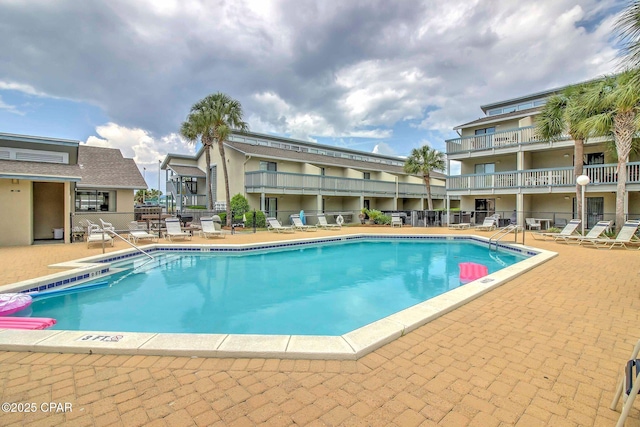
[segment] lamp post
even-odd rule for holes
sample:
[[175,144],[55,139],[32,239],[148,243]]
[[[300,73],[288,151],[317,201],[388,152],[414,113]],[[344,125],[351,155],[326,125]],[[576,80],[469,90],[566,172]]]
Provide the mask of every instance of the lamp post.
[[581,223],[582,235],[584,235],[585,223],[585,210],[586,212],[585,203],[585,187],[590,183],[590,178],[586,175],[581,175],[576,178],[576,182],[582,187],[581,196]]

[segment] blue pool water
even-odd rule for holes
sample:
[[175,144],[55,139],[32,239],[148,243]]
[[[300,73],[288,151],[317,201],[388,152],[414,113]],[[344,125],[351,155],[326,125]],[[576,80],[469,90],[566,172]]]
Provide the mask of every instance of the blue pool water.
[[460,286],[458,263],[474,262],[486,265],[491,273],[519,261],[525,257],[506,252],[489,252],[486,246],[467,242],[392,240],[353,241],[238,254],[204,253],[155,253],[155,261],[130,260],[120,265],[125,270],[108,277],[109,285],[81,292],[45,298],[36,298],[31,307],[33,317],[55,317],[58,322],[54,329],[80,330],[183,333],[286,334],[309,335],[340,335],[355,329]]

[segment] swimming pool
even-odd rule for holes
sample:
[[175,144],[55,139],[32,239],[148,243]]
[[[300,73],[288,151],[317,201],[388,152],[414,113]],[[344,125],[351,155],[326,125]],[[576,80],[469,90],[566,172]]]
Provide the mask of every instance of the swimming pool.
[[108,278],[108,285],[87,291],[46,298],[37,298],[31,307],[33,317],[55,317],[59,323],[52,329],[141,332],[291,335],[322,335],[339,336],[461,286],[458,263],[469,261],[486,265],[491,274],[528,257],[517,253],[489,251],[486,246],[470,241],[420,241],[408,239],[387,240],[368,239],[307,245],[301,247],[260,250],[240,254],[218,253],[160,253],[153,262],[143,258],[115,263],[112,267],[124,269]]
[[[113,331],[112,327],[77,330],[68,329],[28,331],[0,329],[0,350],[11,351],[66,352],[79,353],[164,355],[194,357],[239,357],[354,360],[463,305],[553,258],[557,253],[529,246],[498,243],[499,251],[491,251],[489,256],[503,268],[495,273],[492,267],[488,276],[460,287],[457,278],[445,282],[451,290],[401,310],[338,336],[322,335],[234,333],[186,333]],[[353,242],[375,241],[432,243],[461,242],[487,247],[488,239],[474,235],[374,234],[346,234],[333,237],[315,237],[247,244],[171,244],[157,243],[145,246],[145,250],[155,257],[162,253],[167,254],[166,264],[178,253],[187,256],[182,263],[189,263],[189,255],[234,254],[253,254],[263,256],[270,252],[289,251],[289,255],[307,248],[323,253],[332,245]],[[322,273],[327,265],[340,267],[344,277],[351,279],[362,277],[402,277],[401,291],[389,292],[386,287],[383,296],[392,302],[404,293],[414,297],[426,277],[442,275],[448,271],[438,259],[427,262],[421,258],[422,271],[414,274],[401,274],[394,270],[392,262],[404,263],[424,252],[418,250],[408,255],[390,250],[369,250],[362,254],[371,264],[355,269],[352,255],[318,263],[317,253],[304,263],[281,262],[264,273],[275,283],[273,277],[286,278],[295,270],[304,272],[303,283],[325,283]],[[114,288],[125,281],[115,282],[128,273],[119,270],[132,263],[141,270],[148,267],[140,266],[139,253],[131,248],[93,256],[50,266],[65,271],[4,286],[4,292],[24,292],[57,291],[76,284],[83,286],[90,282],[105,281]],[[131,286],[122,296],[139,293],[138,306],[149,305],[149,297],[153,292],[140,293],[141,286]],[[91,314],[94,304],[73,304],[60,318],[78,311]],[[204,272],[200,275],[216,283],[225,270],[221,268]],[[506,254],[529,257],[509,266],[502,266]],[[108,313],[102,317],[107,320],[119,318],[120,314]],[[243,268],[244,275],[256,277],[254,269]],[[63,297],[70,301],[77,301],[79,292]],[[180,288],[180,275],[176,282],[164,286]],[[449,255],[467,257],[467,250]],[[185,317],[182,323],[193,323],[192,319]],[[351,307],[361,300],[348,300]],[[327,289],[322,288],[316,292],[322,296]],[[331,323],[331,319],[324,318],[325,323]],[[87,291],[87,297],[95,291]]]

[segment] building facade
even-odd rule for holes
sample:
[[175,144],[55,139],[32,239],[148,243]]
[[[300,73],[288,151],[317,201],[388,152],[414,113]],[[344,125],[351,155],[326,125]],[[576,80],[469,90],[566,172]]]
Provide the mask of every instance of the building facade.
[[[523,226],[527,217],[547,219],[547,225],[562,224],[572,218],[580,218],[580,213],[576,213],[576,178],[574,174],[574,141],[567,135],[555,141],[546,140],[537,135],[535,129],[535,120],[547,98],[563,88],[548,91],[481,106],[485,116],[454,128],[461,137],[445,141],[448,162],[457,161],[460,165],[460,175],[449,176],[447,180],[447,194],[460,197],[460,210],[474,212],[475,223],[481,222],[485,216],[498,213],[509,217],[513,211],[517,211],[518,223]],[[616,187],[617,183],[617,162],[614,155],[607,147],[607,138],[589,138],[584,143],[584,174],[590,177],[590,182],[586,187],[586,226],[590,227],[600,220],[615,220]],[[633,153],[628,163],[625,208],[627,217],[640,218],[640,158]]]
[[29,245],[38,240],[62,239],[68,243],[71,237],[71,215],[78,213],[98,213],[108,222],[110,214],[133,211],[134,193],[136,189],[146,188],[146,184],[133,159],[124,158],[119,150],[83,145],[78,141],[0,133],[0,231],[0,246]]
[[[225,152],[229,176],[230,196],[241,193],[247,198],[252,209],[260,210],[283,221],[291,214],[303,210],[312,214],[317,212],[354,214],[364,207],[386,211],[421,210],[426,208],[426,187],[422,178],[406,174],[403,169],[404,160],[398,157],[377,154],[255,133],[232,134],[225,144]],[[193,156],[168,154],[160,167],[167,172],[167,192],[174,196],[178,211],[192,205],[206,205],[206,164],[203,147]],[[210,152],[213,199],[222,210],[225,199],[224,178],[218,147],[214,146]],[[432,196],[435,208],[445,208],[445,176],[435,171],[432,175]]]

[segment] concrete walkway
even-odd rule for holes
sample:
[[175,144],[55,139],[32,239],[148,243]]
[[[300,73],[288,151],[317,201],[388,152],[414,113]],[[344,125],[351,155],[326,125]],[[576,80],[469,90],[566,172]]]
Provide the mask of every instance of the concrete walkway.
[[[560,252],[559,256],[530,272],[354,362],[262,359],[223,359],[0,352],[0,378],[2,402],[35,403],[36,413],[0,413],[0,425],[174,426],[329,425],[413,426],[422,425],[467,426],[613,426],[619,414],[608,409],[620,371],[640,335],[638,324],[640,313],[640,251],[590,249],[533,240],[528,233],[526,244]],[[49,273],[46,265],[100,253],[100,248],[87,249],[83,244],[0,248],[0,285]],[[239,243],[309,237],[305,232],[285,236],[263,232],[253,235],[235,235],[214,243]],[[465,233],[461,230],[395,228],[350,228],[342,232]],[[633,408],[626,426],[640,426],[640,412]],[[334,235],[338,232],[320,231],[313,236]],[[40,406],[50,402],[64,404],[59,407]],[[65,403],[71,404],[71,412],[63,412]],[[122,241],[115,248],[124,249]]]

